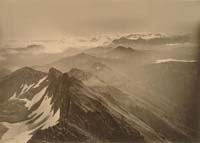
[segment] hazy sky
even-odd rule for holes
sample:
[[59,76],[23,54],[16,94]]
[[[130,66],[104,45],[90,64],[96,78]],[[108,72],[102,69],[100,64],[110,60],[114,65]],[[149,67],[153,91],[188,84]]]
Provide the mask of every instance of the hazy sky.
[[156,33],[160,32],[167,33],[180,33],[191,32],[200,22],[200,1],[196,0],[0,0],[0,36],[4,39],[56,39],[65,34],[72,35],[81,35],[109,33],[122,33],[145,32],[152,32]]

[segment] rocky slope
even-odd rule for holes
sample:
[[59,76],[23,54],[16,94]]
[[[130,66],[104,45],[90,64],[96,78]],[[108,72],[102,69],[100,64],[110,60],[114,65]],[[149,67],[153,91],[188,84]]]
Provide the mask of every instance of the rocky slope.
[[60,117],[58,122],[55,126],[36,132],[32,138],[28,143],[36,143],[45,141],[50,142],[68,142],[66,141],[75,142],[81,141],[85,142],[90,141],[97,142],[101,142],[105,141],[110,142],[118,142],[122,141],[127,142],[143,141],[143,137],[141,136],[139,132],[132,128],[127,122],[123,120],[122,116],[118,113],[111,110],[106,106],[102,102],[100,98],[96,95],[79,80],[73,77],[70,77],[67,73],[61,74],[56,69],[51,69],[49,73],[49,85],[46,92],[48,96],[52,98],[51,103],[54,113],[58,110],[60,110]]
[[[13,105],[12,110],[8,108],[6,113],[4,107],[2,112],[9,115],[7,118],[1,118],[1,124],[8,129],[1,138],[1,142],[6,143],[16,142],[25,143],[30,142],[28,143],[54,142],[58,143],[63,142],[128,142],[144,142],[144,138],[124,116],[118,105],[114,105],[111,101],[107,101],[102,94],[96,92],[89,87],[85,85],[82,81],[67,73],[63,73],[53,68],[50,69],[48,74],[47,74],[25,67],[25,68],[18,70],[4,79],[0,87],[5,94],[2,98],[5,101],[1,104]],[[18,119],[11,117],[10,111],[15,112],[17,107],[18,111]],[[10,84],[14,87],[9,91],[5,86]],[[23,110],[19,110],[16,105],[20,105]]]
[[[91,66],[89,70],[82,70],[74,68],[67,73],[63,73],[54,68],[51,68],[48,73],[39,72],[27,67],[18,70],[5,78],[0,87],[5,92],[4,101],[1,105],[2,109],[1,124],[7,128],[7,132],[3,134],[1,142],[6,143],[10,143],[16,141],[16,140],[21,143],[30,143],[53,142],[57,143],[64,142],[106,142],[110,143],[121,142],[129,143],[136,142],[167,142],[188,141],[189,138],[183,133],[165,120],[147,108],[148,106],[140,101],[135,95],[130,95],[117,88],[119,85],[112,86],[112,80],[110,79],[103,78],[101,73],[108,74],[109,77],[113,77],[116,81],[116,76],[122,78],[119,74],[113,72],[113,70],[104,64],[97,62]],[[14,87],[8,91],[8,83]]]

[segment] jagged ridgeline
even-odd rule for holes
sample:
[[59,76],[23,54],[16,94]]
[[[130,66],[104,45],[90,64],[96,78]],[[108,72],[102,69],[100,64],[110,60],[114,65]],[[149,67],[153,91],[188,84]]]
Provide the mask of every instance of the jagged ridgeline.
[[[2,101],[9,103],[17,102],[24,113],[23,118],[16,116],[12,121],[13,122],[19,121],[12,124],[4,123],[5,127],[10,127],[11,131],[8,130],[1,138],[4,143],[9,143],[16,140],[22,143],[28,142],[29,143],[40,143],[44,142],[51,143],[76,142],[91,142],[89,143],[101,142],[116,143],[114,142],[125,143],[136,143],[144,142],[143,136],[137,131],[120,111],[118,111],[118,107],[112,103],[105,102],[104,95],[94,91],[93,89],[85,85],[82,81],[67,73],[63,73],[53,68],[50,69],[48,74],[26,67],[21,69],[2,79],[0,83],[0,89],[5,93],[1,95]],[[13,84],[13,90],[6,90],[6,84]],[[18,132],[17,136],[10,139],[9,135],[12,132]]]
[[143,139],[139,132],[132,128],[130,126],[127,122],[123,120],[122,116],[107,108],[98,96],[94,93],[81,82],[73,77],[71,77],[66,73],[63,74],[58,71],[54,69],[50,69],[49,76],[49,86],[47,89],[47,94],[52,97],[52,105],[54,112],[60,109],[60,116],[58,124],[50,128],[43,130],[38,131],[28,143],[34,143],[43,141],[56,142],[64,142],[68,141],[83,142],[89,141],[96,142],[104,141],[117,142],[138,142],[143,140]]
[[99,62],[95,62],[88,70],[73,68],[68,73],[63,73],[53,67],[46,73],[27,67],[22,68],[0,79],[0,128],[4,128],[2,130],[0,143],[15,143],[16,141],[20,143],[40,143],[44,142],[51,143],[74,142],[93,143],[97,142],[116,143],[161,142],[165,142],[190,141],[190,135],[175,127],[163,118],[159,116],[159,108],[155,107],[155,108],[150,104],[138,98],[137,94],[130,95],[130,93],[124,92],[123,88],[117,88],[126,83],[122,81],[125,77],[113,71],[113,69]]

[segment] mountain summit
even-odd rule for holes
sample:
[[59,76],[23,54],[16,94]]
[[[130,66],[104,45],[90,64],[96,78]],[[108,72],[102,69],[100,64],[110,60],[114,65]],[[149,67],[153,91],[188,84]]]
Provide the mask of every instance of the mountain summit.
[[[143,137],[141,136],[139,132],[134,129],[124,120],[122,115],[111,109],[101,100],[99,96],[86,86],[83,83],[67,73],[61,74],[57,74],[57,71],[55,69],[51,69],[49,73],[53,78],[49,79],[49,84],[47,88],[44,96],[48,96],[51,100],[51,108],[54,112],[55,115],[58,110],[60,113],[59,119],[55,122],[58,123],[54,126],[39,130],[40,131],[35,132],[32,138],[28,143],[34,143],[46,141],[57,142],[71,142],[84,141],[82,142],[90,141],[95,142],[99,141],[116,142],[116,141],[131,142],[143,141]],[[42,105],[42,100],[39,106]],[[72,72],[78,70],[74,69]]]

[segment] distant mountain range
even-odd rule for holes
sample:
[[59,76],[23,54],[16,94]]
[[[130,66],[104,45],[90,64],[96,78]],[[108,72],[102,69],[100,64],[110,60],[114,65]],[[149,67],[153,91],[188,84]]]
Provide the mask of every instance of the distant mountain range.
[[192,36],[188,34],[189,35],[173,35],[155,34],[129,34],[131,35],[124,36],[117,39],[115,39],[112,41],[114,44],[131,45],[141,44],[150,45],[156,45],[173,44],[177,44],[190,43],[194,42],[194,40]]
[[19,68],[27,65],[32,66],[44,65],[50,63],[54,62],[58,60],[67,56],[72,56],[79,53],[83,52],[88,54],[97,56],[97,54],[103,55],[111,49],[118,47],[116,46],[121,46],[133,48],[136,53],[139,48],[140,50],[144,48],[148,49],[152,46],[161,45],[159,46],[168,45],[176,45],[178,44],[183,46],[183,44],[194,44],[194,39],[191,34],[173,35],[162,34],[140,33],[136,34],[123,34],[123,36],[115,35],[107,35],[96,37],[83,37],[83,39],[79,37],[70,39],[70,37],[65,38],[62,40],[51,40],[15,41],[6,41],[1,43],[0,56],[2,60],[0,62],[1,68],[6,68],[13,71]]

